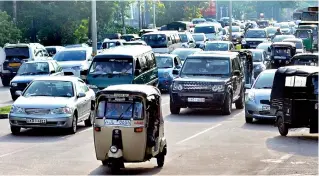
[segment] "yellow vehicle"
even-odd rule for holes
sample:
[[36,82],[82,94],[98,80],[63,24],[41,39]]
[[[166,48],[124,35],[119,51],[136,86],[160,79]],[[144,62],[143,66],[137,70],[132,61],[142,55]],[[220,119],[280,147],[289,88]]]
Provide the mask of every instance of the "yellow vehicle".
[[108,165],[113,173],[124,167],[124,163],[137,162],[143,162],[156,157],[158,166],[161,167],[164,165],[165,156],[167,152],[167,144],[164,135],[164,121],[162,117],[161,106],[161,94],[158,88],[147,85],[136,85],[129,84],[125,85],[118,85],[110,86],[96,93],[96,104],[94,108],[96,112],[94,124],[94,140],[96,156],[97,160],[102,161],[102,165]]

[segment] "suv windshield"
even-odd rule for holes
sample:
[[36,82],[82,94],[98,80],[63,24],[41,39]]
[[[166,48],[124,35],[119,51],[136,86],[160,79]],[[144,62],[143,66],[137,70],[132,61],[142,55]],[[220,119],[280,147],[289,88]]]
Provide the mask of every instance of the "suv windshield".
[[215,29],[214,26],[197,26],[199,27],[195,27],[194,32],[195,33],[202,33],[206,34],[215,33]]
[[8,58],[17,57],[24,59],[29,58],[29,48],[27,47],[17,47],[15,48],[6,48],[4,49],[6,54],[7,59]]
[[19,69],[17,73],[17,75],[32,75],[45,74],[49,74],[49,66],[47,62],[37,62],[33,63],[26,63],[22,64],[22,65]]
[[226,51],[230,50],[228,48],[228,44],[226,43],[207,43],[205,49],[205,51]]
[[86,50],[71,50],[67,51],[66,50],[59,52],[54,56],[54,60],[59,61],[57,62],[68,61],[82,61],[86,60]]
[[186,34],[179,34],[179,36],[181,40],[181,42],[185,43],[188,42],[188,38]]
[[173,68],[173,59],[170,57],[160,56],[156,56],[156,64],[158,68]]
[[204,58],[198,59],[190,58],[185,61],[183,68],[181,72],[181,76],[186,75],[228,75],[230,72],[230,65],[229,60],[214,58]]
[[101,75],[106,74],[126,74],[131,75],[133,74],[132,69],[133,71],[133,66],[132,59],[115,59],[103,58],[98,58],[93,61],[89,72],[91,74]]
[[124,120],[129,120],[133,117],[135,119],[143,119],[142,112],[143,114],[143,104],[140,102],[134,102],[136,103],[128,102],[110,102],[102,101],[100,102],[99,103],[97,113],[97,117],[105,117],[108,119],[119,119],[119,117]]
[[248,30],[245,35],[245,38],[266,38],[267,36],[265,31],[261,30]]
[[275,72],[271,73],[267,72],[269,73],[261,73],[257,80],[256,80],[254,85],[253,88],[258,89],[270,89],[272,88]]
[[43,80],[39,80],[31,83],[31,84],[24,93],[24,96],[41,96],[60,97],[73,97],[74,95],[73,86],[72,82],[68,81],[57,81]]

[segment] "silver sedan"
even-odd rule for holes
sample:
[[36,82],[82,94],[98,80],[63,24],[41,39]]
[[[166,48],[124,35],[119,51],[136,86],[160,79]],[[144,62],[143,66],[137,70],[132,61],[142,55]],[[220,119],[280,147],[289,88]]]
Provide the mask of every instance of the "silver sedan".
[[86,84],[80,79],[76,77],[43,77],[33,80],[23,92],[19,91],[16,92],[19,97],[13,104],[9,116],[9,122],[11,127],[11,131],[14,135],[20,133],[21,128],[34,128],[43,127],[66,128],[71,135],[77,132],[77,123],[84,121],[86,126],[91,126],[93,121],[94,115],[93,106],[94,108],[95,95],[94,91],[88,88]]
[[[276,70],[277,69],[269,69],[271,70],[266,70],[260,73],[256,80],[250,89],[247,90],[245,98],[245,117],[246,123],[251,123],[255,117],[256,120],[257,119],[275,119],[275,115],[271,114],[270,113],[270,96],[274,77]],[[248,88],[250,87],[245,87]]]

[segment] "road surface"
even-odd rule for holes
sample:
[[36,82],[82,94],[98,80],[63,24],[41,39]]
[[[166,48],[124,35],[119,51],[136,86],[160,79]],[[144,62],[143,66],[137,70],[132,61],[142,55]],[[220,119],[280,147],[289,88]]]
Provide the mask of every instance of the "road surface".
[[[310,174],[318,175],[318,135],[310,135],[306,129],[300,129],[290,132],[287,137],[281,137],[271,122],[262,122],[258,121],[253,124],[246,124],[244,120],[243,111],[233,109],[232,115],[226,116],[220,115],[216,112],[205,110],[193,110],[183,109],[180,115],[171,115],[169,111],[169,95],[163,95],[162,106],[165,123],[165,133],[168,143],[168,153],[164,167],[160,169],[156,167],[156,162],[153,158],[150,162],[126,164],[126,169],[122,170],[119,174],[138,174],[183,175],[190,174],[194,175],[209,174],[215,175],[219,174],[226,175],[250,175],[254,174],[265,175],[299,174],[301,175]],[[17,136],[11,135],[7,119],[2,119],[0,123],[0,175],[41,175],[105,175],[110,173],[106,166],[101,166],[101,162],[96,160],[93,142],[92,128],[88,128],[81,124],[79,131],[74,135],[66,135],[58,130],[28,130]]]
[[11,98],[10,91],[9,92],[9,87],[3,87],[2,82],[0,77],[0,107],[8,105],[11,105],[13,102]]

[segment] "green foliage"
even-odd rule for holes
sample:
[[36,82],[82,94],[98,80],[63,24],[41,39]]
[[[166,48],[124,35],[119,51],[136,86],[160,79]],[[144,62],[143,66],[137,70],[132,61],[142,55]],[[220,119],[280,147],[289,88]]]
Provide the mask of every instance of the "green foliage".
[[77,43],[83,43],[87,42],[89,38],[88,37],[89,26],[88,22],[89,23],[87,19],[83,19],[81,22],[81,23],[75,31],[74,34],[77,40]]
[[0,12],[0,46],[2,46],[6,43],[14,43],[18,42],[18,41],[21,37],[21,31],[15,26],[11,20],[9,15],[5,12]]

